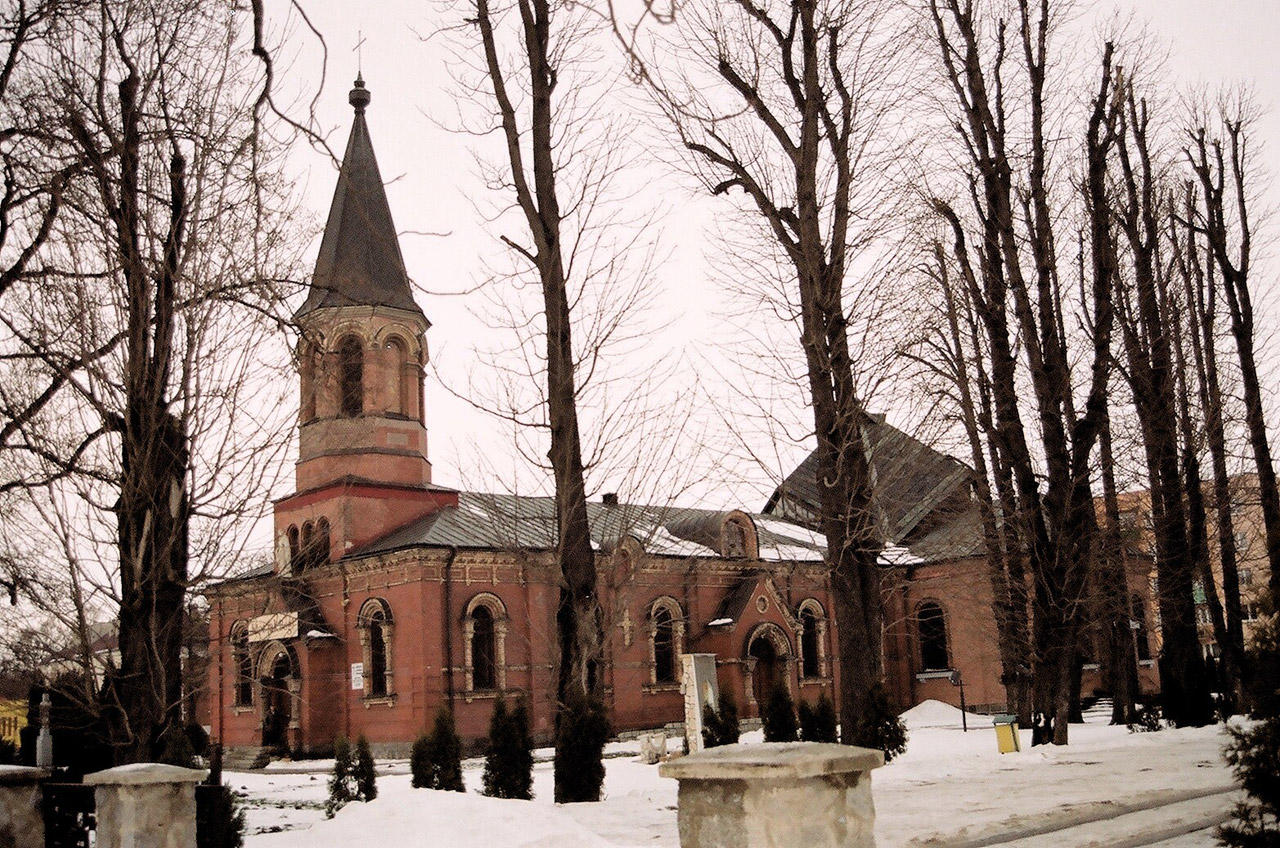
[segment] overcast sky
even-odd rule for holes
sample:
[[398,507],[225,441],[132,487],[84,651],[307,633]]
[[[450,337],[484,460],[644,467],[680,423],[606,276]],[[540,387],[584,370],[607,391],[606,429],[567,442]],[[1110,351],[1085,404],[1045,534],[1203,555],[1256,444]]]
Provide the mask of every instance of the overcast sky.
[[[494,233],[485,231],[476,169],[465,137],[442,130],[436,123],[453,123],[450,74],[440,39],[420,39],[460,12],[411,0],[354,3],[339,1],[305,5],[312,22],[324,35],[328,46],[328,76],[318,108],[322,126],[332,130],[330,142],[340,156],[351,118],[345,95],[355,74],[357,32],[363,35],[362,70],[373,97],[367,119],[402,241],[409,272],[419,287],[418,300],[434,325],[427,338],[438,374],[428,378],[427,422],[437,483],[459,486],[484,486],[483,474],[476,472],[481,454],[493,454],[502,428],[441,387],[439,378],[461,388],[473,370],[474,338],[484,330],[470,314],[476,296],[457,294],[469,290],[484,274],[476,253],[492,249]],[[1180,81],[1212,84],[1251,81],[1268,113],[1259,130],[1270,172],[1280,171],[1280,0],[1104,0],[1095,11],[1099,18],[1130,13],[1168,43],[1170,70]],[[662,238],[673,259],[663,268],[661,293],[674,325],[672,339],[697,333],[699,323],[711,320],[706,306],[717,298],[701,278],[697,229],[709,214],[705,205],[674,184],[666,196],[669,225]],[[307,204],[321,224],[333,190],[334,172],[319,155],[304,151],[297,157]],[[738,505],[758,511],[772,484],[767,474],[738,467],[726,475],[741,485],[727,487],[716,506]],[[308,80],[320,71],[316,51],[303,47],[287,73]],[[803,447],[787,446],[775,461],[784,465],[802,455]],[[296,43],[307,42],[298,31]]]

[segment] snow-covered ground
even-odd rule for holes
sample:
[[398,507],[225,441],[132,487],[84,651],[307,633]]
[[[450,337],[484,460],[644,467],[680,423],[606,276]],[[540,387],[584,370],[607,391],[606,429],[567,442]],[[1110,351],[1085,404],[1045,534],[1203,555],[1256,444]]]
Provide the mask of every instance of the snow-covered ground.
[[[1208,848],[1215,844],[1210,827],[1231,809],[1235,798],[1231,777],[1220,756],[1226,738],[1221,727],[1141,733],[1106,725],[1106,714],[1088,714],[1084,725],[1072,725],[1070,746],[1030,748],[1029,731],[1021,731],[1022,752],[999,755],[992,723],[986,717],[969,716],[969,732],[963,733],[958,709],[928,701],[904,715],[911,733],[907,753],[873,774],[878,848],[933,845],[966,848],[997,844],[1011,848],[1157,845],[1161,848]],[[378,848],[425,843],[465,848],[613,848],[617,846],[678,846],[675,781],[658,777],[657,767],[638,762],[638,742],[610,744],[604,800],[597,804],[553,805],[550,751],[540,751],[534,777],[534,802],[496,800],[480,796],[482,760],[464,762],[467,794],[412,789],[405,762],[380,763],[379,798],[368,804],[352,803],[327,822],[322,811],[331,760],[277,765],[260,772],[226,774],[227,782],[247,797],[249,832],[245,848]],[[669,748],[679,750],[679,739],[670,739]],[[758,731],[743,741],[760,740]]]

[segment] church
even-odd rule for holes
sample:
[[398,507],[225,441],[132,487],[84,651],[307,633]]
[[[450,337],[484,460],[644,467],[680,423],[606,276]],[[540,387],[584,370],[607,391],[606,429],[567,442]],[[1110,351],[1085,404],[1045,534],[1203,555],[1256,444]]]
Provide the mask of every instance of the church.
[[[231,751],[284,750],[323,754],[338,736],[365,735],[380,755],[404,755],[443,705],[452,709],[464,740],[483,738],[497,697],[526,699],[535,737],[550,738],[555,714],[555,613],[558,597],[554,502],[549,498],[457,491],[432,484],[423,389],[428,321],[413,296],[364,115],[371,95],[359,78],[350,94],[353,122],[308,295],[298,311],[300,404],[295,492],[274,503],[275,562],[208,588],[211,734]],[[797,701],[835,695],[839,672],[823,537],[815,531],[815,476],[812,456],[783,483],[760,512],[629,504],[610,494],[588,505],[604,628],[606,704],[616,732],[660,727],[684,719],[678,671],[683,653],[714,653],[720,688],[733,694],[743,718],[756,717],[770,687],[785,684]],[[891,694],[903,708],[933,698],[988,711],[1005,708],[989,577],[967,468],[878,419],[868,434],[884,550],[885,669]]]

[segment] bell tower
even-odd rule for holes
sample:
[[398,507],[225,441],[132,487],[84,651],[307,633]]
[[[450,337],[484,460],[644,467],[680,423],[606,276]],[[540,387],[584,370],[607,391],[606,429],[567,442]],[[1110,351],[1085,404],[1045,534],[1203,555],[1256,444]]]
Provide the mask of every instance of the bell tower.
[[360,77],[349,94],[354,118],[308,294],[295,316],[302,337],[297,350],[300,378],[299,453],[296,468],[296,493],[276,503],[277,569],[294,571],[343,556],[346,552],[457,499],[455,493],[433,487],[427,449],[423,379],[427,355],[425,333],[431,325],[415,302],[365,119],[371,95]]

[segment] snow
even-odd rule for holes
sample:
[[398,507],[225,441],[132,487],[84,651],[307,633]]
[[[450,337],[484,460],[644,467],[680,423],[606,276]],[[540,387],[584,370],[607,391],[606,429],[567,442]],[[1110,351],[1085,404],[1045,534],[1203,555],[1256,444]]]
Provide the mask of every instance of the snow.
[[[968,715],[968,732],[962,731],[958,708],[930,700],[904,714],[910,734],[907,753],[872,774],[878,848],[911,848],[924,845],[973,846],[995,841],[1013,848],[1132,844],[1176,848],[1213,847],[1212,825],[1230,811],[1235,799],[1231,776],[1220,755],[1227,738],[1221,726],[1140,734],[1108,725],[1104,711],[1087,714],[1085,725],[1071,725],[1071,745],[1031,747],[1029,730],[1021,731],[1022,753],[999,755],[990,716]],[[327,822],[322,811],[330,760],[282,764],[261,772],[227,773],[227,782],[249,799],[247,848],[371,848],[427,842],[459,848],[618,848],[625,845],[677,848],[676,781],[658,777],[657,768],[639,761],[639,741],[611,743],[606,749],[605,800],[594,804],[554,805],[550,751],[538,751],[532,803],[481,797],[481,759],[463,763],[468,793],[445,793],[410,788],[406,762],[380,762],[379,797],[369,804],[352,803]],[[666,749],[679,752],[680,739],[670,738]],[[760,741],[758,731],[744,735],[743,741]]]

